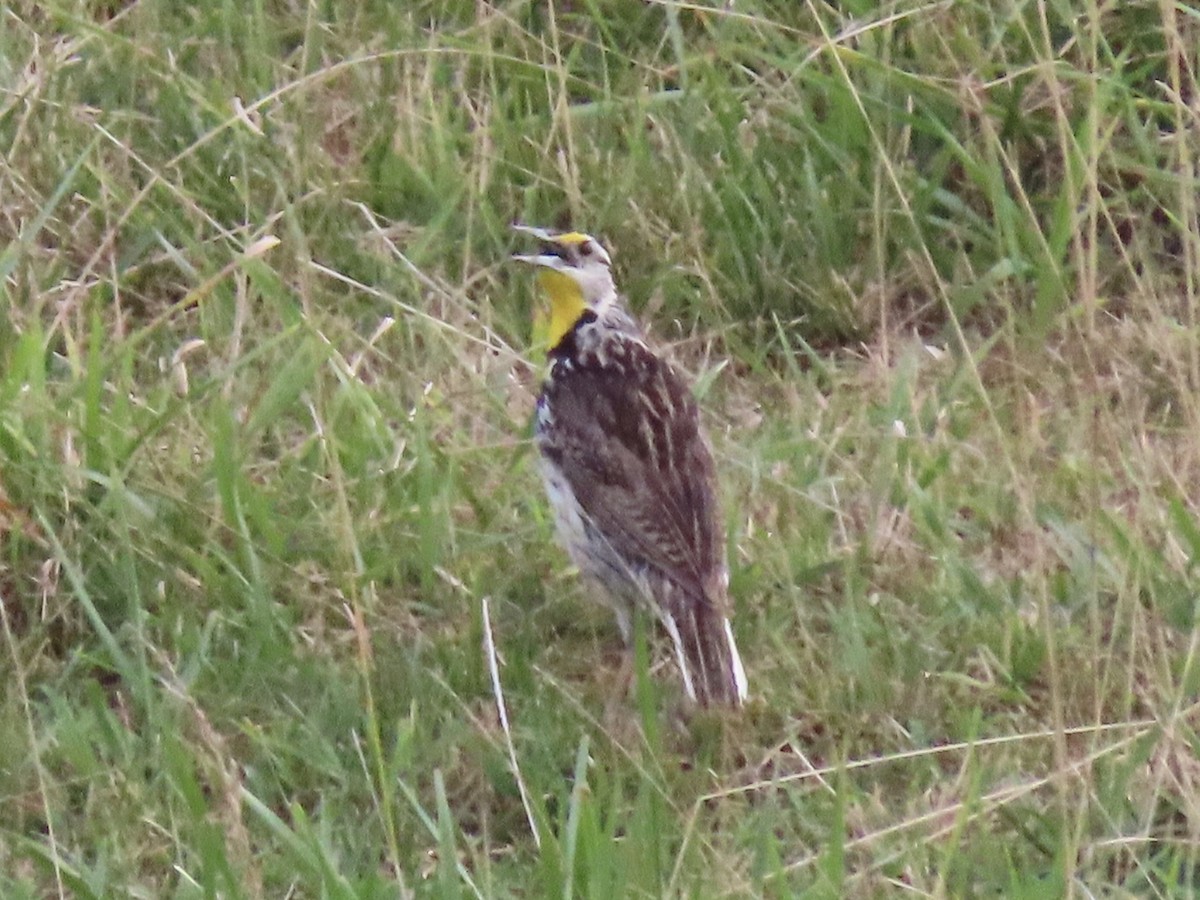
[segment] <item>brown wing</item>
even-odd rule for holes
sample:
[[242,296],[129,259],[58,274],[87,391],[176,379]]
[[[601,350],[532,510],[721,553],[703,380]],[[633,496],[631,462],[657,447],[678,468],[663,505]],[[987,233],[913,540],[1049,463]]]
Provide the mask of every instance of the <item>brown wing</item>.
[[576,356],[569,364],[556,366],[545,397],[553,413],[554,427],[542,440],[542,449],[561,469],[583,509],[623,558],[653,567],[694,596],[716,602],[722,595],[723,551],[714,486],[714,465],[699,426],[699,411],[688,389],[671,367],[637,341],[614,335],[599,352]]

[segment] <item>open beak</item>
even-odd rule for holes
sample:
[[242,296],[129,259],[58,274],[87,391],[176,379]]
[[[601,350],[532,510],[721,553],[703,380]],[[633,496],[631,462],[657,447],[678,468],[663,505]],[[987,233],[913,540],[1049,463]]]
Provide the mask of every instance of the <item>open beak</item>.
[[536,254],[513,254],[512,259],[522,262],[554,269],[560,269],[564,267],[564,261],[561,255],[556,233],[543,228],[514,223],[511,227],[515,231],[532,236],[542,243],[541,252]]

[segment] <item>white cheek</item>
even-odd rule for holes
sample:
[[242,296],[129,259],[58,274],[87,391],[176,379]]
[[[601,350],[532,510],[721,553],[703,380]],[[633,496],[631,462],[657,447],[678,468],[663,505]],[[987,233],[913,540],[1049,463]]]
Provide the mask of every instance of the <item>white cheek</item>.
[[586,296],[594,300],[602,298],[610,289],[611,281],[606,270],[588,272],[581,280],[581,285]]

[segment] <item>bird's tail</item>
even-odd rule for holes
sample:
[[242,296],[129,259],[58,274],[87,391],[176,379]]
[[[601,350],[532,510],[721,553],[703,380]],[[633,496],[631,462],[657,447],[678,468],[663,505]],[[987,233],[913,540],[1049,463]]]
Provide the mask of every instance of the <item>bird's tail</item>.
[[716,604],[690,596],[685,597],[663,616],[664,624],[674,644],[686,691],[691,699],[703,706],[740,706],[747,700],[748,684],[744,668],[734,638],[729,619]]

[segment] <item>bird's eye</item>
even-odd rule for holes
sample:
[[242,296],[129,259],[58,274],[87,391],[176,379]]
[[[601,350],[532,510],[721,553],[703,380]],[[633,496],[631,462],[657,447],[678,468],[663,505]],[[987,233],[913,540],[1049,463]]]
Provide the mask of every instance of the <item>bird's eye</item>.
[[588,256],[592,255],[594,247],[592,241],[585,241],[580,246],[579,251],[582,256]]

